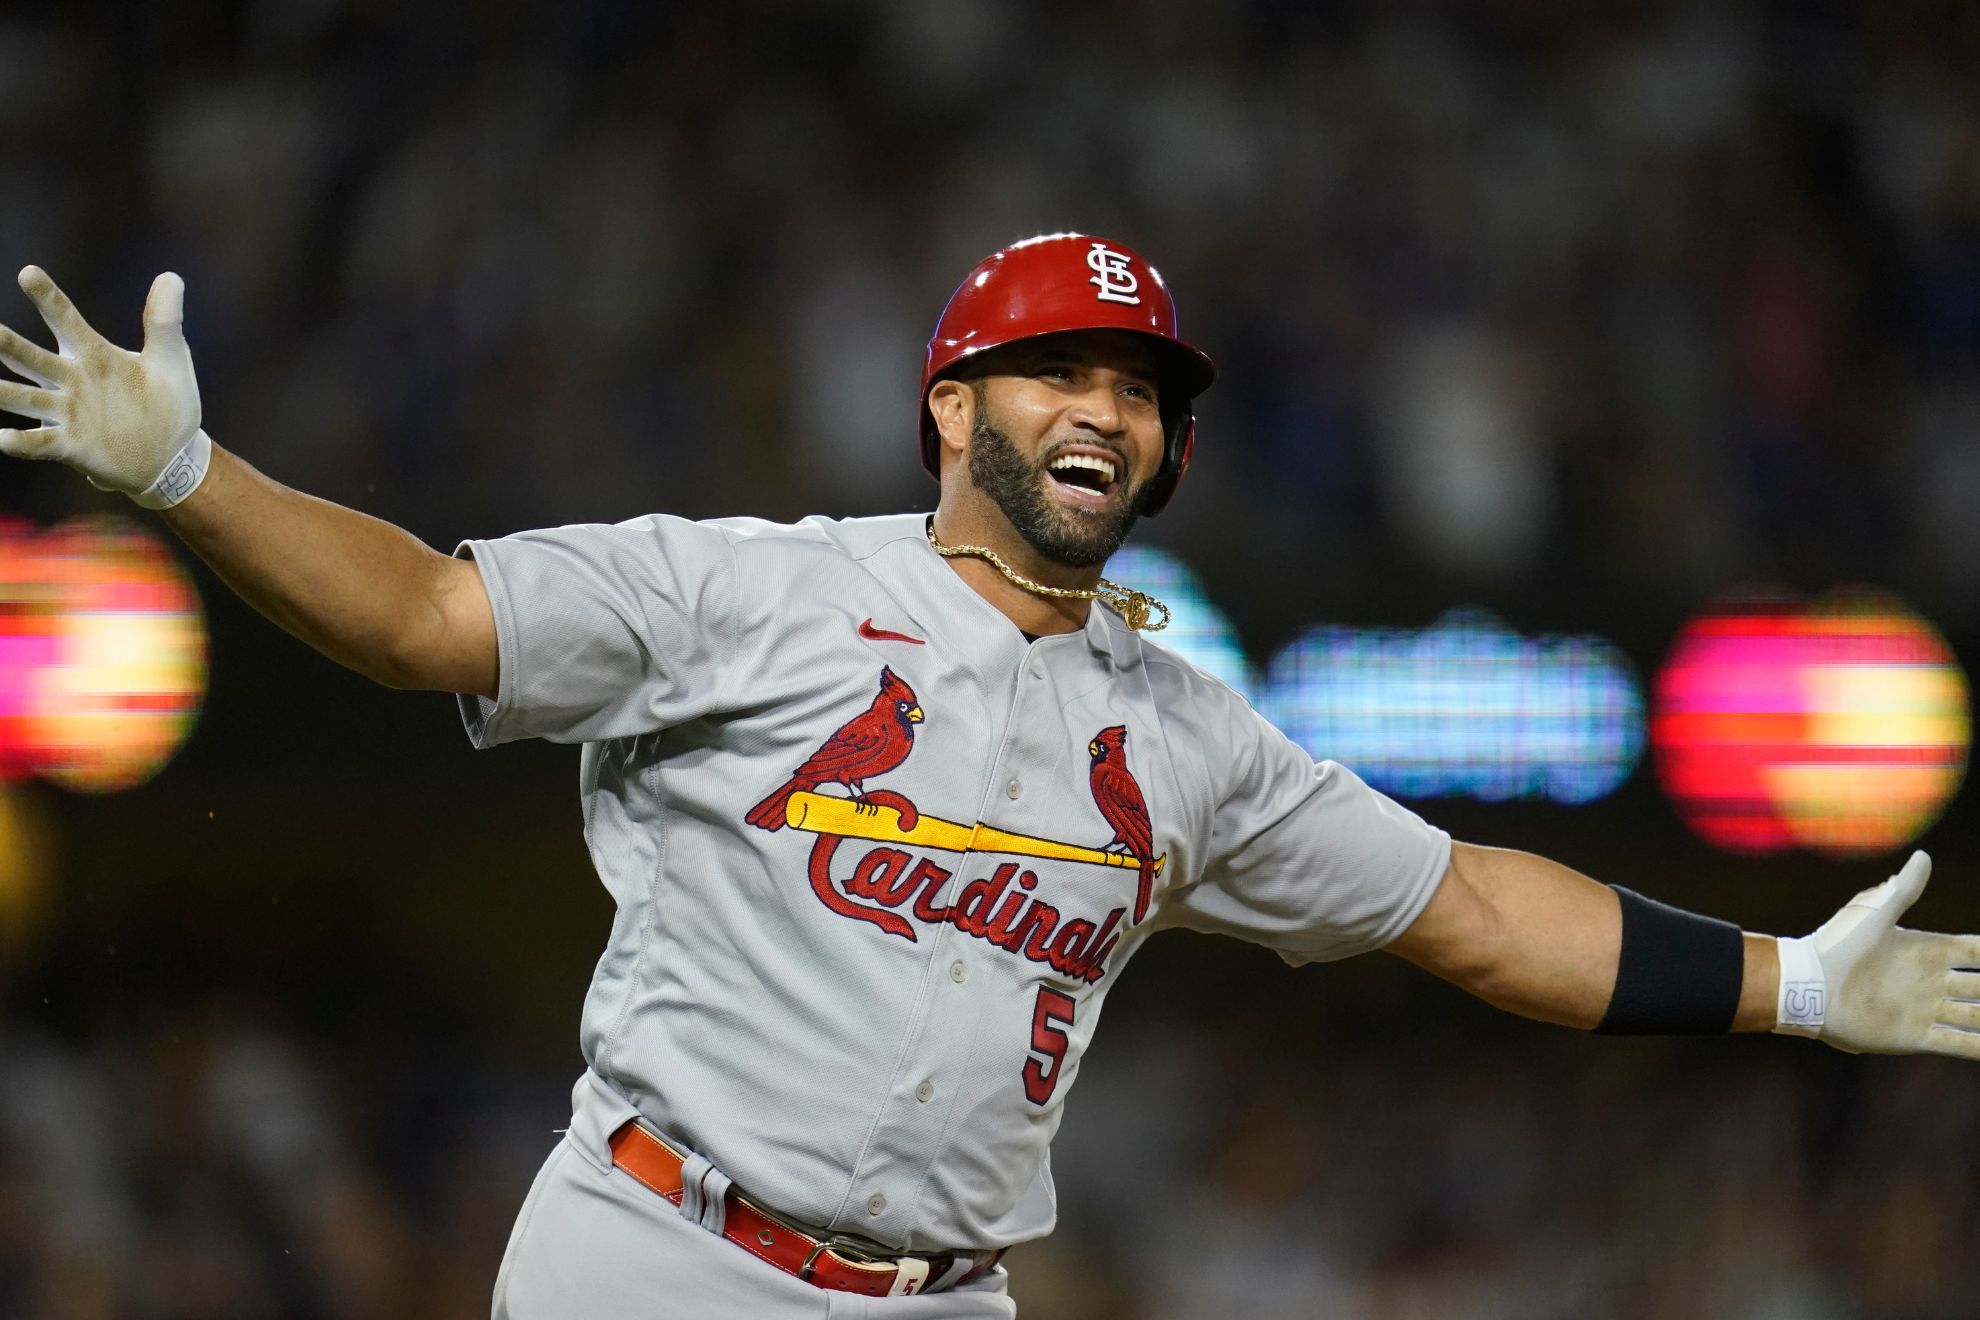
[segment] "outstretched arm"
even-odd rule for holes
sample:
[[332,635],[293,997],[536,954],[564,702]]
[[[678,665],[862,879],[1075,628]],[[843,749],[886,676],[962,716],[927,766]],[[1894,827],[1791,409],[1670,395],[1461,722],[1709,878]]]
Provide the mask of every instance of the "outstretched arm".
[[[1622,938],[1621,905],[1616,891],[1549,859],[1529,853],[1453,842],[1449,869],[1430,903],[1388,950],[1507,1011],[1567,1026],[1592,1029],[1604,1020],[1616,985]],[[1732,1019],[1733,1030],[1762,1031],[1773,1028],[1778,967],[1773,938],[1746,933],[1738,1003]]]
[[475,561],[443,555],[390,523],[286,487],[215,445],[208,477],[192,495],[163,513],[164,520],[235,592],[271,621],[339,663],[389,687],[496,695],[498,672],[495,620]]
[[[1799,940],[1739,933],[1737,966],[1725,966],[1725,1026],[1734,1031],[1776,1031],[1814,1036],[1849,1052],[1938,1053],[1980,1060],[1980,941],[1980,937],[1912,931],[1894,924],[1922,891],[1930,872],[1930,859],[1918,852],[1896,876],[1858,895],[1821,929]],[[1389,950],[1501,1008],[1546,1021],[1591,1029],[1611,1018],[1621,976],[1681,1001],[1692,987],[1656,982],[1693,974],[1669,958],[1669,942],[1649,958],[1641,941],[1625,949],[1623,902],[1618,892],[1540,856],[1459,843],[1437,893],[1409,929],[1387,946]],[[1710,950],[1709,931],[1697,947]]]
[[493,614],[476,564],[441,554],[395,526],[280,485],[212,443],[202,429],[197,387],[182,329],[183,285],[175,274],[159,276],[145,305],[145,348],[135,354],[112,345],[93,330],[43,271],[29,266],[19,279],[57,339],[53,353],[0,326],[0,361],[31,384],[0,379],[0,409],[41,420],[36,430],[0,429],[0,451],[20,458],[57,460],[153,509],[234,590],[272,621],[337,661],[389,686],[496,695],[498,664]]

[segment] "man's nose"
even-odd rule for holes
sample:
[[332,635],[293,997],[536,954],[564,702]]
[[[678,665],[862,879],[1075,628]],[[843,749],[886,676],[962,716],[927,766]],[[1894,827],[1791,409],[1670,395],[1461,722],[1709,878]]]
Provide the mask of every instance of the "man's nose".
[[1068,420],[1077,425],[1084,425],[1104,435],[1118,435],[1123,429],[1123,416],[1119,401],[1112,384],[1096,384],[1077,394],[1068,409]]

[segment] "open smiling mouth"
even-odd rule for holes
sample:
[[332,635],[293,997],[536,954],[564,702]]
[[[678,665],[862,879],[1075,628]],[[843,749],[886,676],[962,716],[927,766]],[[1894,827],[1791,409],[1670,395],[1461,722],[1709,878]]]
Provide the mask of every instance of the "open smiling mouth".
[[1113,458],[1084,452],[1060,455],[1049,464],[1048,473],[1053,485],[1073,503],[1085,507],[1102,507],[1109,502],[1119,486],[1119,462]]

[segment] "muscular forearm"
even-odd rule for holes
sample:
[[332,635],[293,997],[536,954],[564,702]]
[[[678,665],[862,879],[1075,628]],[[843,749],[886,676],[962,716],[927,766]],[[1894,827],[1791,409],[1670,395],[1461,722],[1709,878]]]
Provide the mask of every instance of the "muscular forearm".
[[207,478],[191,496],[162,514],[168,524],[232,589],[267,618],[337,662],[389,686],[494,694],[496,677],[493,644],[478,647],[462,636],[462,618],[474,618],[473,602],[462,597],[479,593],[473,563],[449,559],[396,526],[281,485],[215,444]]
[[[1564,1025],[1592,1028],[1603,1020],[1616,984],[1621,940],[1620,906],[1615,891],[1553,861],[1533,854],[1454,843],[1451,864],[1438,893],[1410,929],[1389,946],[1390,950],[1506,1010]],[[1740,998],[1732,1029],[1764,1032],[1774,1026],[1778,985],[1777,943],[1772,937],[1746,934]]]
[[145,304],[143,349],[131,353],[98,336],[46,273],[31,265],[19,279],[58,341],[55,353],[0,325],[0,363],[24,380],[0,379],[0,409],[44,422],[34,430],[0,426],[0,454],[60,462],[154,510],[236,591],[271,620],[341,663],[390,686],[495,694],[498,664],[493,618],[477,565],[439,554],[396,527],[283,487],[209,442],[183,323],[183,284],[174,273],[157,277]]

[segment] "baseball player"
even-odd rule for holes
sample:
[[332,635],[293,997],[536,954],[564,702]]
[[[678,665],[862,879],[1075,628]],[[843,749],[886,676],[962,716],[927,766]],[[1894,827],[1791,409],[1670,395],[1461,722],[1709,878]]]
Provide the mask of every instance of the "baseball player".
[[1232,693],[1158,645],[1161,603],[1099,574],[1138,516],[1159,513],[1186,472],[1210,359],[1179,337],[1173,299],[1157,271],[1119,241],[1053,233],[993,252],[955,290],[929,343],[916,421],[922,460],[941,485],[936,513],[777,525],[745,518],[692,522],[664,515],[467,542],[446,556],[382,522],[281,487],[208,439],[181,322],[182,282],[160,275],[145,306],[142,352],[113,347],[36,267],[20,280],[56,338],[53,351],[0,328],[0,406],[41,424],[0,433],[7,454],[60,461],[154,509],[243,598],[323,653],[388,685],[455,693],[476,747],[533,737],[578,744],[586,842],[617,913],[584,1005],[573,1117],[522,1206],[494,1291],[497,1317],[1010,1317],[1002,1253],[1054,1226],[1048,1147],[1108,992],[1143,941],[1169,926],[1230,934],[1303,964],[1385,948],[1505,1009],[1611,1032],[1794,1031],[1851,1051],[1980,1054],[1980,939],[1897,928],[1930,870],[1922,853],[1807,938],[1779,940],[1664,906],[1529,854],[1457,844],[1335,763],[1313,761]]

